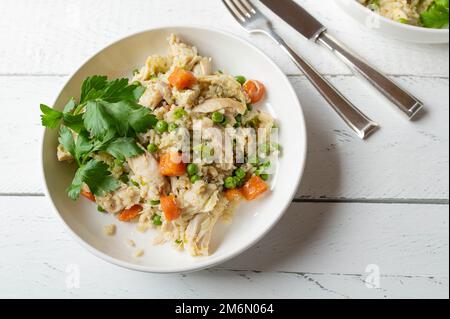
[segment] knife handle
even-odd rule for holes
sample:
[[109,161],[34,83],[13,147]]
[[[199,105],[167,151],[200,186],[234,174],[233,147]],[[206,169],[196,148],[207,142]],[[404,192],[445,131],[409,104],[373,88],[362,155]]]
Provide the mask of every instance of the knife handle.
[[356,132],[361,139],[365,139],[380,126],[366,116],[348,100],[327,80],[304,59],[291,49],[282,38],[272,34],[272,36],[292,59],[297,66],[302,70],[305,75],[312,83],[319,92],[327,101],[351,129]]
[[360,74],[374,86],[378,90],[411,119],[423,108],[423,103],[408,92],[400,87],[385,75],[354,54],[326,32],[323,32],[316,41],[324,45],[333,52],[349,66],[353,70]]

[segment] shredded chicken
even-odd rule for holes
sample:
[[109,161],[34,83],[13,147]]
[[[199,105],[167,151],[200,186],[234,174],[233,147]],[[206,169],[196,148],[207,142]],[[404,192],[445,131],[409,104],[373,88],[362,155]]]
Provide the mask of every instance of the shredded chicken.
[[146,152],[139,156],[132,158],[128,159],[128,164],[130,168],[141,185],[141,196],[147,200],[151,200],[158,199],[161,193],[168,184],[166,178],[160,174],[159,169],[158,163],[150,153]]
[[240,114],[244,114],[247,110],[246,105],[240,102],[234,100],[230,98],[214,98],[205,101],[205,102],[197,106],[193,110],[193,112],[200,113],[210,113],[222,110],[230,110],[236,113]]
[[59,144],[57,148],[57,157],[58,161],[62,161],[61,162],[65,161],[69,161],[69,162],[74,160],[73,156],[67,151],[65,149],[63,146],[64,145]]
[[201,59],[198,64],[194,67],[193,72],[196,77],[198,77],[212,75],[212,63],[211,58],[209,58],[205,57]]
[[139,203],[140,201],[140,193],[139,188],[133,186],[129,186],[123,183],[120,188],[113,192],[108,193],[101,197],[97,195],[96,199],[97,203],[106,211],[113,214],[118,213]]

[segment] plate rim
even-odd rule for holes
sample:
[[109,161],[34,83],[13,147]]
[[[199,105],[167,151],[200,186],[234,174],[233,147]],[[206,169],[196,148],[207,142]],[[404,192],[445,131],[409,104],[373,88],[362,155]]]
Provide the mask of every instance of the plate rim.
[[294,88],[288,77],[274,61],[260,49],[250,42],[237,35],[225,30],[219,28],[192,24],[184,24],[182,25],[162,25],[155,27],[142,30],[125,35],[108,43],[86,59],[72,72],[60,87],[56,96],[53,100],[52,107],[56,104],[64,90],[81,69],[87,65],[90,61],[109,48],[125,40],[145,33],[152,32],[163,31],[169,29],[191,29],[218,33],[231,38],[251,48],[261,55],[271,64],[280,71],[295,102],[298,109],[297,115],[302,125],[299,131],[299,137],[304,137],[298,142],[303,145],[302,154],[300,154],[301,165],[296,178],[296,183],[292,188],[289,200],[280,210],[279,216],[273,220],[272,224],[259,235],[254,238],[245,245],[227,254],[217,260],[208,261],[206,258],[204,262],[187,266],[172,267],[173,269],[165,270],[158,267],[151,267],[132,263],[120,260],[101,251],[92,246],[82,238],[69,226],[61,215],[53,200],[47,185],[44,160],[45,144],[45,138],[49,129],[42,127],[40,152],[39,156],[41,179],[43,186],[46,201],[50,203],[51,208],[64,226],[72,238],[82,247],[95,256],[114,265],[127,269],[144,273],[165,274],[179,274],[195,272],[216,266],[232,259],[240,255],[252,247],[267,235],[279,222],[285,214],[297,192],[304,173],[306,164],[308,147],[308,138],[304,113],[302,105]]

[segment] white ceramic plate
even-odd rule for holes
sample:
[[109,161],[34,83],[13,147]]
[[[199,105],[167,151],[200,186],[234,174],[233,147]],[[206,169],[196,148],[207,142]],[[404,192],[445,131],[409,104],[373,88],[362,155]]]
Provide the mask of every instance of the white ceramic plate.
[[[168,36],[172,33],[178,34],[183,40],[198,47],[200,54],[213,57],[215,68],[225,70],[231,74],[241,74],[264,82],[268,90],[268,96],[263,106],[279,120],[281,131],[280,142],[284,147],[283,153],[278,170],[272,182],[272,192],[263,198],[254,202],[242,204],[236,212],[235,218],[229,226],[219,222],[214,230],[210,251],[211,255],[207,257],[193,258],[186,252],[178,252],[170,243],[158,247],[151,242],[157,233],[155,229],[143,234],[136,231],[136,225],[120,223],[112,216],[99,213],[94,204],[82,199],[72,202],[67,196],[65,190],[72,180],[74,169],[63,163],[58,162],[55,155],[57,144],[57,130],[45,130],[42,147],[42,163],[46,192],[56,211],[80,243],[96,255],[112,263],[135,270],[160,273],[188,272],[203,269],[223,262],[239,254],[250,247],[263,237],[277,222],[290,204],[298,186],[304,168],[307,144],[304,119],[297,96],[286,76],[267,56],[250,44],[233,35],[221,31],[194,27],[171,27],[151,30],[133,35],[112,44],[87,61],[69,80],[60,93],[54,105],[58,109],[62,109],[69,97],[77,97],[83,80],[88,76],[99,74],[114,78],[131,76],[131,71],[144,63],[149,54],[166,54]],[[133,256],[134,249],[125,244],[128,238],[136,242],[136,247],[144,249],[145,253],[140,259]],[[117,235],[110,238],[104,234],[104,226],[113,223],[117,224]]]
[[434,44],[445,43],[449,42],[449,29],[431,29],[403,24],[381,16],[360,4],[355,0],[336,0],[339,6],[350,16],[370,29],[392,38],[409,42]]

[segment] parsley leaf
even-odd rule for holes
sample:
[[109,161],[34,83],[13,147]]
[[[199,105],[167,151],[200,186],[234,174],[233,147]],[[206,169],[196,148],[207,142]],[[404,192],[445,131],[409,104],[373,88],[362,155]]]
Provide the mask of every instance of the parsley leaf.
[[76,105],[75,99],[73,98],[71,98],[64,108],[63,111],[63,113],[70,113],[75,109]]
[[83,131],[78,134],[75,145],[75,156],[77,160],[80,164],[84,163],[87,157],[92,151],[95,147],[94,143],[93,141],[89,139],[89,135],[87,131]]
[[77,158],[76,153],[76,148],[74,139],[71,131],[65,126],[61,126],[60,131],[60,135],[58,140],[59,142],[64,148],[67,151],[75,158]]
[[150,113],[149,109],[139,106],[138,108],[136,105],[131,108],[133,109],[130,113],[129,119],[130,125],[135,131],[137,133],[143,133],[147,132],[150,128],[154,128],[158,121],[157,117],[155,115]]
[[96,92],[97,92],[103,89],[106,85],[107,81],[107,77],[105,76],[91,76],[93,77],[89,77],[83,82],[81,91],[80,100],[80,104],[82,104],[89,100],[92,96],[95,96]]
[[87,130],[96,138],[104,141],[115,136],[122,137],[134,137],[136,134],[145,132],[156,125],[157,119],[154,115],[150,113],[150,110],[130,101],[123,101],[115,103],[110,103],[103,101],[88,101],[84,116],[84,124]]
[[84,121],[84,125],[94,138],[104,141],[113,137],[116,133],[117,128],[115,119],[111,116],[108,110],[108,104],[102,101],[89,101],[86,107],[86,111],[83,117]]
[[42,104],[40,106],[41,112],[42,110],[41,121],[43,126],[54,129],[58,126],[61,120],[63,120],[64,125],[70,128],[76,132],[82,131],[83,126],[82,115],[73,115],[69,113],[74,107],[74,102],[69,102],[66,106],[63,112],[58,111],[49,107],[49,106]]
[[78,169],[72,182],[72,183],[67,190],[69,196],[72,200],[76,200],[80,197],[81,190],[83,183],[86,183],[92,193],[97,196],[103,196],[105,193],[116,190],[119,186],[119,182],[111,176],[111,174],[108,170],[108,165],[102,162],[95,160],[90,160],[88,163],[82,166]]
[[77,104],[74,98],[70,99],[62,112],[53,109],[45,105],[41,105],[42,116],[42,124],[49,128],[56,128],[62,121],[59,137],[59,142],[75,159],[79,167],[71,184],[67,190],[69,197],[75,200],[79,197],[83,184],[86,184],[94,195],[101,196],[106,192],[114,191],[119,186],[119,182],[111,176],[108,165],[92,158],[92,154],[98,151],[105,151],[121,161],[139,155],[144,152],[135,140],[136,135],[147,131],[156,125],[157,119],[150,110],[138,104],[139,100],[146,88],[138,83],[130,85],[128,79],[120,79],[109,81],[106,76],[93,76],[86,79],[82,85],[79,104]]
[[63,124],[71,129],[77,133],[81,132],[84,129],[83,116],[82,114],[74,115],[67,113],[63,113]]
[[433,4],[429,7],[427,11],[421,13],[421,21],[423,26],[429,28],[435,28],[440,29],[449,27],[449,0],[435,0]]
[[40,108],[42,113],[41,118],[42,125],[49,128],[56,128],[59,124],[59,123],[63,116],[63,113],[53,109],[46,105],[42,104],[41,103]]
[[144,152],[136,143],[133,138],[120,138],[115,140],[108,145],[106,149],[107,152],[119,160],[123,161],[127,158],[131,158],[138,155],[142,154]]
[[133,84],[129,85],[129,81],[125,78],[108,81],[106,76],[95,76],[87,78],[83,83],[80,100],[80,104],[83,104],[89,101],[99,99],[113,103],[125,100],[138,100],[145,90],[140,84]]

